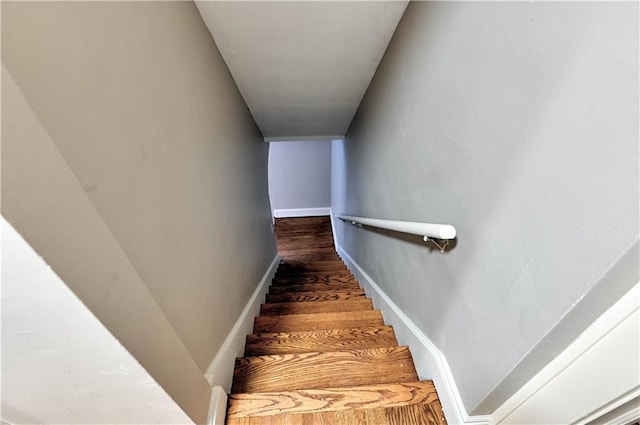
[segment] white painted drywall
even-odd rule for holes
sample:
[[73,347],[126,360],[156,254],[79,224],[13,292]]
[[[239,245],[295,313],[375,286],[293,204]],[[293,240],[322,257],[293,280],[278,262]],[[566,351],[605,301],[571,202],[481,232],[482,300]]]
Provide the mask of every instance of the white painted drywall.
[[408,1],[286,2],[269,1],[263,2],[241,2],[195,1],[262,133],[267,137],[344,135],[394,31]]
[[197,424],[205,422],[211,390],[203,375],[275,255],[268,197],[267,174],[268,148],[242,99],[193,2],[18,2],[2,5],[3,67],[2,214]]
[[[501,424],[588,424],[634,399],[636,410],[640,408],[638,401],[640,391],[640,283],[633,288],[600,317],[565,350],[493,414],[493,422]],[[597,423],[610,423],[599,419]],[[625,412],[632,410],[627,406]]]
[[2,419],[14,425],[42,423],[65,424],[193,424],[190,419],[136,360],[109,332],[4,218],[0,216],[2,281],[1,304],[2,394],[0,412]]
[[15,83],[11,75],[3,65],[2,72],[2,214],[39,253],[91,311],[145,368],[190,417],[205,418],[209,402],[210,386],[177,333],[100,216]]
[[[561,350],[638,279],[638,257],[631,251],[638,241],[638,3],[413,2],[408,6],[344,142],[345,191],[332,206],[334,212],[378,218],[455,224],[459,234],[455,245],[445,256],[414,238],[337,223],[339,242],[447,358],[468,413],[489,414]],[[628,266],[618,283],[603,285],[604,277],[624,261]],[[537,347],[558,328],[564,329],[542,355]],[[580,321],[561,321],[581,307]],[[589,294],[597,292],[603,295],[599,304]]]
[[272,210],[320,208],[328,208],[331,203],[331,168],[332,142],[306,141],[302,142],[269,142],[269,193]]

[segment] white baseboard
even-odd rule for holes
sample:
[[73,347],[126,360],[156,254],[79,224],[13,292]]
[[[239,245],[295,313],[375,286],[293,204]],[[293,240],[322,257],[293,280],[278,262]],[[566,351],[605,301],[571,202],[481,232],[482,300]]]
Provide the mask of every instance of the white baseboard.
[[208,417],[207,421],[207,425],[225,425],[226,414],[227,400],[227,395],[224,389],[220,386],[214,386],[212,389],[211,398]]
[[337,236],[336,227],[336,223],[335,221],[336,219],[333,214],[332,208],[329,208],[330,214],[329,213],[331,225],[333,238],[334,244],[334,248],[338,253],[338,245],[339,247]]
[[268,143],[273,142],[288,142],[311,141],[315,141],[330,142],[337,139],[344,139],[346,135],[315,135],[313,136],[288,136],[264,137],[264,141]]
[[431,379],[436,387],[448,424],[453,425],[471,424],[480,425],[489,424],[491,419],[490,415],[474,416],[469,416],[464,406],[451,371],[445,357],[429,339],[402,311],[361,267],[353,259],[342,247],[337,246],[337,250],[349,269],[356,277],[368,296],[372,298],[375,306],[380,309],[387,324],[393,326],[399,343],[410,347],[416,369],[420,379]]
[[220,386],[225,392],[229,393],[231,388],[234,367],[236,357],[242,356],[244,351],[246,335],[252,333],[254,317],[259,315],[260,306],[264,301],[266,292],[279,264],[280,257],[277,254],[266,271],[254,292],[208,368],[205,377],[212,386]]
[[327,216],[331,215],[331,209],[328,207],[324,207],[320,208],[309,208],[287,209],[274,209],[274,217],[279,218],[297,217],[318,216]]

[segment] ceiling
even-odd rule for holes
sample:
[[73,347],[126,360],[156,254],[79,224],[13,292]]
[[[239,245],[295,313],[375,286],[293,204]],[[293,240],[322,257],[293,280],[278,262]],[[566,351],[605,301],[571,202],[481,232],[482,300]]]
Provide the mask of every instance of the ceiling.
[[342,137],[348,128],[408,2],[403,1],[196,1],[197,6],[266,141],[281,140],[322,140]]

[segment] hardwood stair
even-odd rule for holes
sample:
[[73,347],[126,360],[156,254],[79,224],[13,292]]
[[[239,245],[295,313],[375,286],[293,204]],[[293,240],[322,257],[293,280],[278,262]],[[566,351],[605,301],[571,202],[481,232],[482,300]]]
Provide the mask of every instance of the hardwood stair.
[[244,357],[237,358],[226,420],[227,425],[390,424],[407,425],[414,424],[447,425],[432,381],[419,381],[409,349],[398,345],[393,328],[385,325],[381,312],[376,309],[334,250],[331,226],[328,217],[306,217],[290,219],[276,219],[276,234],[281,263],[258,316],[254,320],[254,333],[247,336]]
[[271,354],[279,354],[349,350],[388,347],[398,346],[392,326],[370,326],[364,327],[329,329],[306,331],[294,331],[275,333],[262,333],[248,335],[246,339],[245,355],[252,356]]

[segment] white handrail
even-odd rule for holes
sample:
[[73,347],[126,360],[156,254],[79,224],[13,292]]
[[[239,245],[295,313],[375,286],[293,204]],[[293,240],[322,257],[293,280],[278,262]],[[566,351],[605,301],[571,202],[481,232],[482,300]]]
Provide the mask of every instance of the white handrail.
[[454,239],[456,236],[456,229],[453,225],[413,222],[376,219],[344,215],[339,215],[338,218],[344,221],[349,221],[353,224],[359,224],[406,233],[423,236],[425,241],[432,238],[444,240]]

